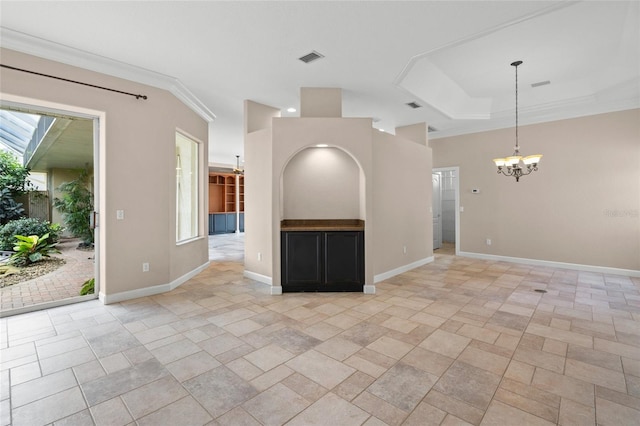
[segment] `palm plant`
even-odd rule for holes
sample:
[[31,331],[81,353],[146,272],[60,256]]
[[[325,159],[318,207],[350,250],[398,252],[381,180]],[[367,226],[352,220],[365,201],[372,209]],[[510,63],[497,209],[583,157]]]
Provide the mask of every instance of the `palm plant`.
[[50,257],[50,253],[61,253],[55,247],[58,243],[50,243],[46,240],[50,237],[48,233],[40,237],[36,235],[27,236],[17,235],[14,237],[18,240],[13,248],[16,253],[12,254],[9,262],[17,266],[25,266],[42,260],[47,257]]

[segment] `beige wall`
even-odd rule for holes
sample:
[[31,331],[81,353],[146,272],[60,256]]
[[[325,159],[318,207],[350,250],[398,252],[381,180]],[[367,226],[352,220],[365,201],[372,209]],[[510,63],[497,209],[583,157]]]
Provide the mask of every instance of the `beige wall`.
[[338,147],[351,156],[361,169],[364,175],[365,186],[364,190],[365,204],[364,214],[359,217],[365,220],[365,281],[367,285],[373,284],[373,252],[372,203],[372,174],[371,119],[361,118],[274,118],[272,132],[273,142],[273,172],[272,176],[273,216],[272,228],[273,256],[273,281],[275,285],[280,285],[280,221],[284,218],[282,208],[283,197],[282,190],[282,182],[283,174],[290,160],[304,149],[320,144],[327,144],[334,147]]
[[273,173],[272,158],[272,136],[271,131],[272,119],[280,116],[280,110],[269,106],[246,100],[244,103],[245,161],[245,270],[251,277],[262,281],[271,279],[273,274],[272,241],[273,206],[272,190],[272,181],[271,177]]
[[[134,294],[158,286],[165,286],[208,263],[205,215],[207,200],[203,188],[200,193],[201,231],[203,238],[177,246],[175,240],[175,131],[179,129],[201,141],[201,178],[205,177],[208,123],[169,92],[129,81],[4,49],[1,60],[14,66],[89,83],[147,95],[149,100],[138,100],[132,97],[4,69],[0,71],[0,90],[5,98],[9,96],[32,99],[37,104],[56,105],[60,108],[85,109],[99,112],[104,118],[101,123],[104,139],[100,141],[99,154],[100,197],[98,201],[100,217],[100,292],[105,295]],[[116,221],[116,210],[125,210],[125,220]],[[142,262],[150,262],[150,272],[142,273]]]
[[431,149],[412,141],[388,134],[375,131],[373,149],[374,188],[373,195],[374,253],[375,271],[376,275],[429,258],[433,255],[432,216],[430,211],[432,191],[431,178]]
[[[512,178],[498,175],[491,159],[511,154],[515,136],[513,128],[432,140],[434,167],[460,166],[460,206],[465,209],[460,215],[460,250],[466,252],[634,270],[640,270],[640,110],[618,112],[520,127],[519,137],[522,154],[543,154],[539,170],[517,182]],[[491,247],[485,244],[487,237],[493,241]],[[481,189],[479,194],[471,194],[473,188]]]
[[338,88],[311,88],[308,87],[300,89],[300,117],[332,117],[337,118],[342,117],[342,91]]
[[271,128],[245,135],[245,270],[266,277],[272,277],[273,271],[272,244],[272,214],[273,210],[272,185],[272,153]]
[[278,109],[251,101],[244,101],[244,133],[248,134],[262,129],[271,128],[271,122],[272,118],[280,116],[280,112]]
[[[245,135],[246,175],[245,188],[246,194],[245,275],[252,276],[260,275],[271,280],[274,286],[280,286],[280,223],[281,219],[336,218],[359,218],[365,220],[365,284],[374,285],[374,275],[387,274],[428,261],[432,255],[431,215],[429,209],[431,202],[431,149],[427,147],[426,125],[409,126],[405,132],[412,140],[381,133],[373,129],[371,119],[355,118],[278,118],[273,116],[271,127]],[[269,108],[245,108],[245,114],[268,114]],[[315,155],[333,156],[333,167],[317,159]],[[257,122],[261,120],[245,116],[245,121]],[[318,144],[327,144],[331,148],[314,148]],[[262,263],[256,259],[260,251],[263,257]]]
[[426,123],[416,123],[416,124],[399,127],[396,128],[395,131],[396,136],[418,143],[422,145],[427,145],[428,139],[428,128]]
[[357,163],[346,153],[340,149],[327,147],[323,148],[312,147],[301,151],[290,160],[283,174],[283,219],[361,219],[360,204],[360,169]]

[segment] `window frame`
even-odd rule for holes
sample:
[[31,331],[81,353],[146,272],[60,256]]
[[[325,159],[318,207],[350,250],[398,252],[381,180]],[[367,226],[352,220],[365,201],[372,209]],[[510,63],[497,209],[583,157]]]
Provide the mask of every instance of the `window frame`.
[[[175,152],[174,156],[175,164],[175,189],[176,193],[175,204],[176,208],[175,213],[175,231],[176,245],[181,245],[201,237],[203,231],[201,214],[202,198],[202,184],[201,160],[203,143],[199,140],[188,133],[176,128],[175,137]],[[184,232],[185,228],[181,220],[184,216],[181,206],[185,206],[184,200],[181,204],[181,194],[185,194],[180,188],[181,181],[183,184],[188,183],[189,209],[189,222],[186,226],[190,229],[186,236]],[[180,151],[179,142],[186,142],[190,144],[187,150],[190,157],[185,162],[183,157],[185,153]],[[189,172],[192,177],[188,182],[179,179],[185,176],[185,172]]]

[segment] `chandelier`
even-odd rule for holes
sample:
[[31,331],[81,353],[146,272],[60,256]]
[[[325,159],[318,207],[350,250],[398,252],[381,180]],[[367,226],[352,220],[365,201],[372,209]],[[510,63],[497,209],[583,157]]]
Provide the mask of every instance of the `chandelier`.
[[242,175],[244,174],[244,170],[240,168],[239,159],[240,155],[236,155],[236,166],[233,170],[234,173],[238,175]]
[[[538,154],[522,157],[519,152],[518,133],[518,71],[517,67],[523,63],[522,61],[516,61],[510,64],[515,67],[515,92],[516,104],[515,113],[516,123],[515,127],[516,139],[515,149],[513,155],[505,158],[497,158],[493,160],[498,169],[497,172],[507,176],[514,176],[517,183],[520,177],[527,175],[534,171],[538,170],[538,164],[542,156],[543,155]],[[521,165],[521,162],[525,167],[524,169]]]

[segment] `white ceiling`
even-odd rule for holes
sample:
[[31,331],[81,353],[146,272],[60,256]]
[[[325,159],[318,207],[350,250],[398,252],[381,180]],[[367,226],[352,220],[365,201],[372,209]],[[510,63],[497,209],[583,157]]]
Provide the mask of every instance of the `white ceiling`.
[[89,119],[71,119],[58,117],[49,128],[29,160],[28,167],[32,170],[38,172],[45,172],[53,168],[61,168],[78,169],[87,167],[92,169],[93,151],[93,121]]
[[[520,124],[524,124],[640,107],[640,2],[636,1],[473,1],[339,1],[255,1],[161,1],[0,2],[0,25],[6,28],[176,78],[217,116],[211,129],[210,162],[235,164],[235,155],[243,153],[242,115],[245,98],[283,109],[282,116],[297,116],[286,112],[287,107],[299,107],[299,87],[338,87],[343,89],[343,116],[375,117],[374,127],[391,132],[397,126],[425,121],[436,130],[429,137],[433,138],[514,125],[514,68],[508,64],[518,59],[525,62],[518,68],[519,84]],[[297,59],[314,50],[326,56],[307,65]],[[404,104],[415,100],[424,107],[413,110]],[[548,80],[551,84],[532,89],[530,84]]]

